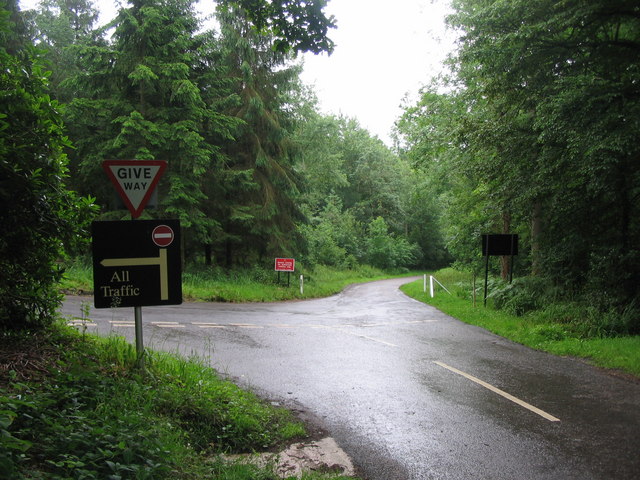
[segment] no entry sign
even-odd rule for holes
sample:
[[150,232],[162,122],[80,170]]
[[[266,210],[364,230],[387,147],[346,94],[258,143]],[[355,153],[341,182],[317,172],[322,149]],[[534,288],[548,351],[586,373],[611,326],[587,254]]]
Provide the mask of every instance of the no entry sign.
[[168,226],[163,224],[155,227],[152,233],[152,239],[155,244],[160,247],[167,247],[173,242],[175,234],[172,228]]
[[295,259],[289,258],[275,258],[275,271],[293,272],[295,269]]

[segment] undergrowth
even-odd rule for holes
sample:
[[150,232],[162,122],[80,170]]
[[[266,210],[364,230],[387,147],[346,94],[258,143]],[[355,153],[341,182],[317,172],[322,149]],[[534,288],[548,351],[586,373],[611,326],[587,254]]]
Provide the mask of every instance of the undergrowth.
[[190,479],[205,478],[247,480],[276,480],[273,470],[233,464],[223,460],[220,454],[254,452],[272,449],[305,437],[305,428],[287,410],[276,408],[221,378],[212,370],[199,362],[164,353],[149,352],[144,371],[137,368],[135,347],[116,337],[103,338],[80,334],[61,326],[56,326],[46,333],[28,335],[0,334],[0,478],[13,479]]
[[[268,268],[240,268],[227,270],[220,267],[190,266],[182,273],[182,285],[184,301],[239,302],[270,302],[286,300],[324,297],[338,293],[350,284],[410,275],[405,271],[386,272],[363,264],[350,269],[340,269],[319,265],[311,269],[297,263],[295,273],[289,274],[282,271],[278,278],[278,273]],[[65,293],[74,294],[83,294],[92,293],[93,285],[91,266],[78,260],[67,265],[59,288]],[[304,276],[302,293],[300,287],[300,275]]]

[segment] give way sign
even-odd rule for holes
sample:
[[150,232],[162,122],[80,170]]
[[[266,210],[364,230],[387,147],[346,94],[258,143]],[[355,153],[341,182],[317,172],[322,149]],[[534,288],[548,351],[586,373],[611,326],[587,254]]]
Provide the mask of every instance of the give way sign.
[[129,210],[133,218],[138,218],[142,213],[167,166],[166,161],[122,160],[107,160],[102,163],[103,168],[114,185],[118,193]]

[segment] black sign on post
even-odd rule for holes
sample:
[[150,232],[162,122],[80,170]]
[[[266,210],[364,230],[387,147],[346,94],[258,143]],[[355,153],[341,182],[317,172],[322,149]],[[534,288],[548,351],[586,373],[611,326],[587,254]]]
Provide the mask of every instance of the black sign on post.
[[493,256],[518,255],[518,234],[482,234],[482,256]]
[[96,308],[133,307],[182,304],[182,294],[180,236],[180,225],[178,220],[139,220],[137,221],[101,221],[92,223],[93,270],[94,278],[94,302]]
[[484,306],[486,306],[488,285],[488,272],[489,256],[511,256],[510,273],[510,282],[513,274],[513,256],[518,254],[518,234],[482,234],[482,255],[486,257],[485,268]]

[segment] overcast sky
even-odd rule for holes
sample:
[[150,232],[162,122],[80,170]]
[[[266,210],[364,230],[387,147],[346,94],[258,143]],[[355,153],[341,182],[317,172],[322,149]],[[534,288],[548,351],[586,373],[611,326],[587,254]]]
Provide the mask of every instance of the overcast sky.
[[336,17],[338,26],[330,35],[337,45],[335,51],[330,57],[305,55],[305,71],[302,77],[305,82],[315,86],[324,113],[338,113],[357,118],[361,125],[390,145],[389,134],[395,121],[402,111],[400,106],[406,94],[416,100],[418,89],[443,69],[442,62],[453,47],[452,33],[445,30],[444,17],[449,11],[449,0],[330,0],[326,11]]
[[[449,0],[330,0],[325,12],[336,17],[338,28],[330,31],[330,36],[337,45],[332,55],[304,55],[305,69],[302,77],[304,82],[315,87],[324,114],[341,114],[358,119],[361,125],[390,145],[389,135],[395,121],[402,112],[400,106],[407,93],[412,99],[416,99],[418,90],[443,68],[442,63],[453,44],[452,35],[445,30],[444,17],[448,12]],[[102,23],[112,19],[116,11],[117,0],[93,0],[100,10]],[[207,11],[214,3],[207,0],[200,0],[198,11]],[[22,8],[34,8],[39,0],[21,0]]]

